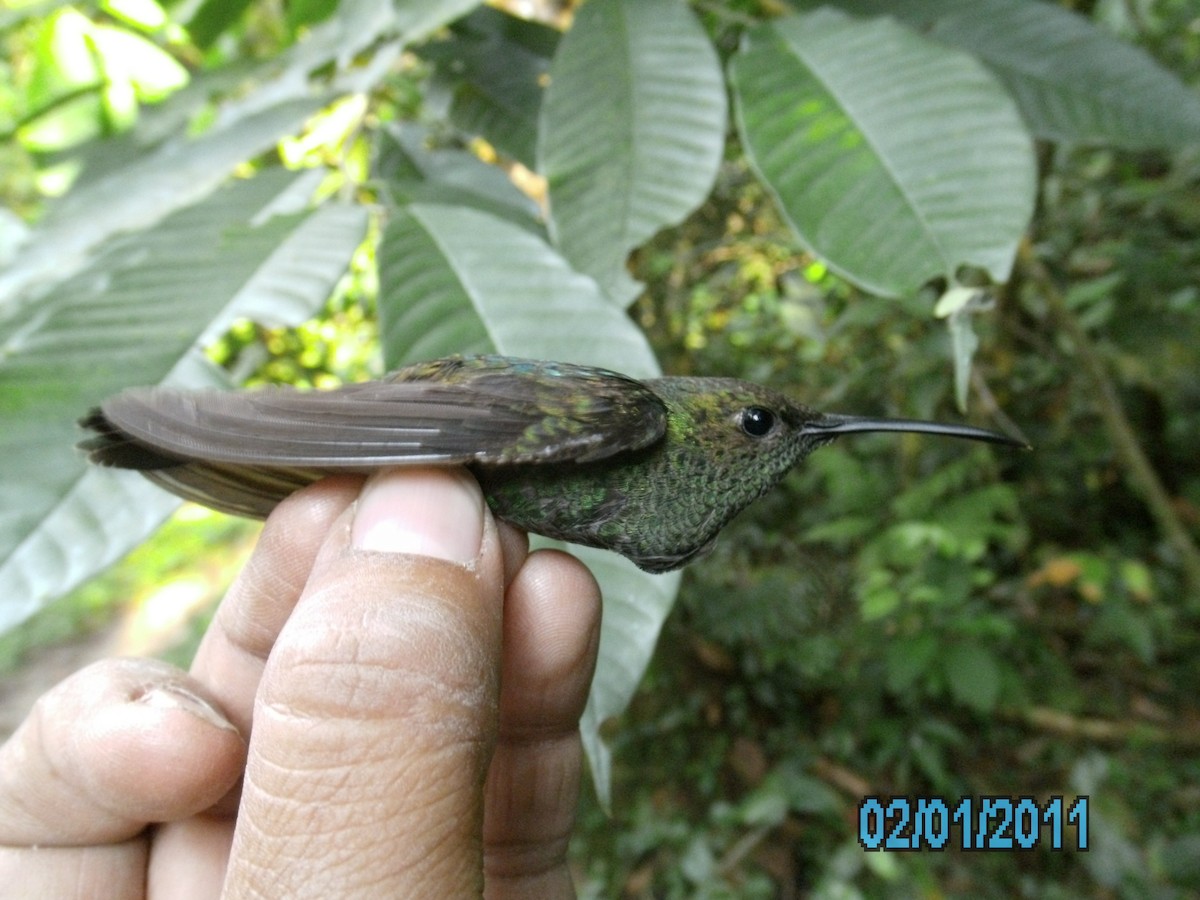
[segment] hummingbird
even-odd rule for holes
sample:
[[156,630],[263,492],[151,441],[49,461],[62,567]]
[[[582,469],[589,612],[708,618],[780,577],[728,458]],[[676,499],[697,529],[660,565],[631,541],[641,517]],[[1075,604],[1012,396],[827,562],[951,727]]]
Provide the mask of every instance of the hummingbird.
[[127,389],[105,400],[79,421],[94,434],[79,444],[94,464],[133,470],[177,495],[223,512],[263,519],[287,495],[327,475],[405,465],[465,465],[479,481],[487,503],[498,517],[540,535],[618,552],[649,573],[674,571],[711,551],[722,528],[734,515],[767,492],[810,453],[842,435],[867,432],[916,432],[1025,447],[1025,443],[1000,433],[965,425],[820,413],[755,383],[720,377],[668,377],[640,380],[601,368],[492,355],[450,357],[403,367],[380,380],[309,391],[280,386],[240,392],[194,391],[161,387]]

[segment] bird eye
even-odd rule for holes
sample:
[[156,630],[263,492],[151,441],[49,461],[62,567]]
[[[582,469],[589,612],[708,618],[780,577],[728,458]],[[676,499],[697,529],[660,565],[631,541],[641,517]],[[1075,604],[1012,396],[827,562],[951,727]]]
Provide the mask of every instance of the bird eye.
[[747,436],[754,438],[760,438],[766,436],[774,427],[776,420],[775,414],[770,410],[757,406],[744,409],[740,415],[740,427]]

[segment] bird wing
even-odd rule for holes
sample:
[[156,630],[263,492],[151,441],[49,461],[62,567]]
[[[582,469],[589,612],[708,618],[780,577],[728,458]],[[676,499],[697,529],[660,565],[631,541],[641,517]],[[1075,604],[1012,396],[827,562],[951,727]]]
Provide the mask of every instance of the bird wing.
[[499,357],[455,357],[398,370],[386,379],[317,392],[277,386],[248,392],[190,391],[166,388],[135,388],[116,394],[80,422],[97,434],[81,444],[95,463],[154,471],[194,462],[303,470],[305,481],[315,472],[366,471],[385,466],[411,464],[588,462],[652,444],[665,432],[666,411],[662,400],[643,383],[604,369]]

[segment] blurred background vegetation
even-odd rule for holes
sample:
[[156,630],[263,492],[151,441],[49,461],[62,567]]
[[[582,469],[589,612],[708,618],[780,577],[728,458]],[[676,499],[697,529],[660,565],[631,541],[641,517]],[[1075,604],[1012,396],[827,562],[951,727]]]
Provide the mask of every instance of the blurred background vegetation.
[[[588,793],[574,855],[583,896],[677,897],[1032,896],[1184,897],[1200,894],[1200,584],[1195,555],[1200,505],[1200,141],[1165,149],[1038,143],[1036,212],[991,310],[973,317],[972,413],[1020,429],[1036,450],[1019,455],[906,436],[869,437],[818,454],[727,529],[712,557],[688,569],[647,676],[627,713],[604,728],[614,748],[612,817]],[[950,332],[929,315],[943,285],[881,302],[803,251],[732,133],[712,192],[700,208],[634,251],[629,272],[647,286],[630,310],[668,373],[732,375],[762,381],[824,409],[847,413],[955,417],[955,353]],[[143,0],[12,5],[0,13],[0,198],[10,211],[0,230],[41,219],[84,168],[94,179],[111,151],[196,71],[227,72],[281,58],[338,9],[337,3],[199,3],[185,11]],[[119,565],[0,639],[0,672],[13,685],[56,644],[103,630],[89,650],[111,650],[114,618],[170,608],[196,611],[166,653],[183,665],[214,601],[242,561],[257,527],[185,506],[170,524]],[[1091,852],[870,854],[856,843],[857,803],[864,794],[1091,796]],[[325,385],[379,373],[375,244],[381,222],[376,221],[316,318],[288,327],[238,317],[205,350],[230,381]],[[328,167],[327,193],[373,191],[369,141],[386,123],[416,119],[431,128],[432,140],[497,161],[493,145],[438,132],[449,98],[439,87],[446,61],[432,51],[404,55],[375,90],[333,103],[245,166]],[[1144,50],[1193,90],[1200,89],[1200,12],[1191,0],[1115,0],[1062,4]],[[748,23],[786,11],[781,3],[694,3],[719,53],[730,56]],[[551,24],[562,27],[571,10],[551,7]],[[186,127],[205,128],[203,109]]]

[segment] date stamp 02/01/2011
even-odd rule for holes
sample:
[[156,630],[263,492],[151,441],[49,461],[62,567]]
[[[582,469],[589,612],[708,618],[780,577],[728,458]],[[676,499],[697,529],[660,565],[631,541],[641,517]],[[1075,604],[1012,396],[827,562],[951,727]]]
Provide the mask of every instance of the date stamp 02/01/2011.
[[985,795],[976,797],[967,796],[951,799],[935,796],[871,796],[863,797],[858,806],[858,841],[867,851],[1021,851],[1039,848],[1066,851],[1087,851],[1089,847],[1089,797],[1081,794],[1069,802],[1059,795],[1040,802],[1032,796]]

